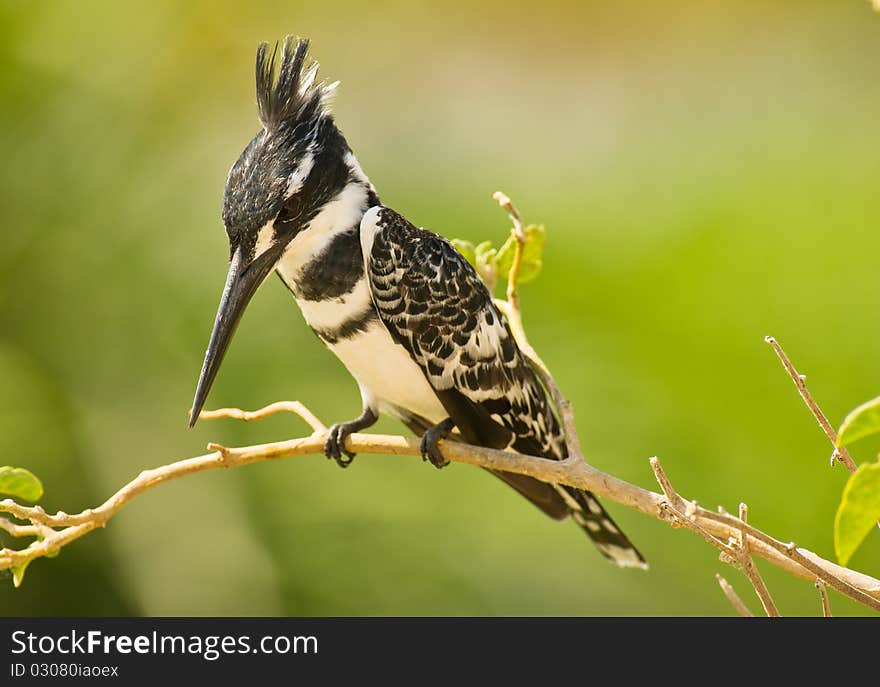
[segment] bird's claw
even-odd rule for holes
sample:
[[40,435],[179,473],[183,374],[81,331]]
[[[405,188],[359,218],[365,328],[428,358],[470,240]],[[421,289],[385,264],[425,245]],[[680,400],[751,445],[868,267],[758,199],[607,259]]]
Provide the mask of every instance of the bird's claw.
[[420,443],[420,450],[423,461],[429,460],[436,468],[440,469],[449,464],[440,451],[439,442],[447,437],[453,426],[447,421],[431,428],[426,431],[422,437]]
[[347,438],[352,432],[347,423],[336,423],[330,427],[324,446],[324,450],[325,456],[329,459],[333,458],[340,467],[345,468],[349,466],[357,455],[345,448],[345,442]]

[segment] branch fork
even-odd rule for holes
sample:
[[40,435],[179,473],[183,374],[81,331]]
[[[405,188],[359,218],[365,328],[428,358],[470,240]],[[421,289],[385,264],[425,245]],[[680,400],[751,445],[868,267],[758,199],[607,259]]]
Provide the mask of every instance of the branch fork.
[[[724,541],[710,533],[697,522],[699,507],[695,502],[685,500],[675,491],[657,457],[652,457],[649,462],[666,499],[660,503],[661,510],[665,512],[673,525],[690,529],[720,551],[719,557],[722,561],[740,569],[750,581],[764,608],[767,615],[774,617],[780,614],[752,558],[746,529],[747,507],[745,503],[740,504],[738,521],[742,525],[737,532],[732,534]],[[721,587],[727,595],[726,580]],[[719,583],[724,579],[719,577]]]

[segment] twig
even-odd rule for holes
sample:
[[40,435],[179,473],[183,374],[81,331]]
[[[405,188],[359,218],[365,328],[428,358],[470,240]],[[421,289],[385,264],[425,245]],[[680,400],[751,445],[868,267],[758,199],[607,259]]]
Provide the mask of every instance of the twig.
[[213,410],[202,410],[199,415],[199,419],[209,419],[228,418],[246,421],[257,421],[281,412],[290,412],[296,414],[310,425],[314,431],[322,433],[327,431],[327,427],[307,408],[301,403],[297,401],[283,401],[273,403],[256,411],[249,412],[236,408],[224,408]]
[[[880,612],[880,590],[874,589],[874,582],[864,585],[864,576],[860,573],[851,576],[854,571],[832,563],[801,547],[792,542],[784,543],[745,523],[744,528],[749,536],[795,563],[802,569],[812,573],[812,577],[821,579],[828,585],[845,595]],[[738,519],[726,513],[715,513],[700,508],[700,515],[704,518],[731,527],[736,526]],[[806,579],[806,575],[796,573]]]
[[654,472],[655,478],[659,485],[668,503],[673,507],[685,510],[678,506],[683,500],[673,487],[661,465],[658,457],[654,456],[649,459],[649,464]]
[[0,518],[0,529],[4,530],[12,536],[17,537],[40,536],[48,528],[38,525],[21,525],[13,522],[5,518]]
[[518,285],[519,273],[521,269],[523,249],[526,242],[526,234],[521,216],[509,197],[501,191],[497,191],[492,196],[508,214],[513,224],[511,234],[514,239],[514,255],[508,277],[507,292],[507,300],[515,311],[520,311],[518,291]]
[[[806,376],[798,373],[793,364],[775,338],[767,335],[764,340],[774,349],[784,368],[796,386],[800,395],[831,443],[833,448],[830,460],[831,467],[837,462],[842,462],[851,474],[857,471],[857,466],[845,446],[837,446],[838,434],[813,398],[806,384]],[[877,524],[880,528],[880,519]]]
[[[760,573],[751,556],[748,535],[743,526],[740,530],[740,550],[737,559],[738,564],[752,584],[761,602],[766,614],[770,617],[779,617],[779,612]],[[747,520],[748,509],[745,503],[741,503],[739,507],[739,520],[745,525]]]
[[826,586],[821,579],[816,579],[815,585],[819,591],[822,607],[824,617],[832,617]]
[[845,446],[837,447],[837,433],[813,398],[806,384],[806,376],[798,373],[781,346],[773,336],[766,336],[764,341],[772,347],[789,376],[794,383],[802,399],[831,443],[834,450],[832,454],[832,462],[836,459],[843,463],[851,474],[857,470],[857,466]]
[[503,191],[496,191],[492,196],[504,210],[508,213],[513,225],[513,234],[518,241],[524,243],[526,238],[525,231],[525,226],[523,221],[521,215],[508,196]]
[[716,578],[723,592],[734,608],[742,617],[754,617],[754,615],[737,594],[733,588],[724,577],[716,573]]
[[518,290],[519,274],[521,269],[523,249],[527,239],[521,215],[508,196],[500,191],[496,191],[492,196],[508,214],[512,223],[511,234],[515,240],[513,260],[508,274],[506,300],[494,299],[495,304],[505,316],[520,350],[530,362],[550,395],[562,421],[569,458],[584,459],[576,428],[572,403],[564,397],[558,385],[544,362],[529,342],[523,324]]
[[[713,535],[697,522],[696,515],[699,508],[696,504],[683,499],[672,486],[657,457],[652,457],[649,462],[666,500],[661,506],[669,514],[676,524],[692,530],[706,541],[720,550],[722,560],[741,569],[754,588],[768,616],[775,617],[779,614],[766,586],[751,557],[747,535],[742,526],[737,533],[739,540],[734,536],[729,536],[726,542]],[[740,504],[740,522],[744,527],[747,514],[746,504]]]
[[514,255],[508,275],[507,292],[507,301],[495,299],[496,305],[500,308],[507,319],[518,345],[525,355],[541,370],[549,376],[548,368],[528,341],[523,324],[518,291],[519,274],[521,269],[523,247],[526,241],[526,237],[521,216],[508,196],[501,191],[497,191],[492,196],[508,214],[512,222],[511,234],[514,238]]

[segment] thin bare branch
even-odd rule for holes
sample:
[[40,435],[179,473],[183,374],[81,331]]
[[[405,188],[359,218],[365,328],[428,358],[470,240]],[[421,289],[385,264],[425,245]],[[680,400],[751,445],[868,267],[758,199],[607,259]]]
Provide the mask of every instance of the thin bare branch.
[[524,224],[521,216],[509,197],[501,191],[497,191],[492,196],[508,214],[512,223],[511,235],[515,238],[514,257],[508,274],[506,300],[494,299],[496,305],[506,318],[519,348],[531,363],[545,387],[549,392],[562,422],[569,456],[584,459],[577,431],[571,402],[565,398],[548,368],[528,340],[523,324],[518,291],[519,275],[521,270],[523,249],[527,239]]
[[[741,537],[751,537],[754,541],[750,543],[750,551],[792,573],[804,578],[803,570],[814,573],[819,578],[842,593],[880,612],[880,589],[876,588],[874,582],[868,582],[863,574],[839,566],[791,543],[785,544],[779,541],[719,508],[720,512],[715,513],[682,499],[672,487],[668,478],[656,458],[651,459],[651,465],[664,493],[664,499],[659,505],[661,512],[673,510],[672,515],[679,521],[677,525],[687,527],[721,550],[722,554],[734,560],[738,555],[718,535],[717,531],[707,523],[713,522],[727,526],[725,541],[729,541],[735,532]],[[770,548],[797,567],[793,568],[768,552]],[[669,503],[686,504],[684,515]],[[694,528],[688,523],[700,522],[702,527]]]
[[519,212],[515,207],[509,197],[501,191],[497,191],[492,196],[508,214],[513,224],[511,234],[514,239],[514,254],[510,271],[508,275],[507,294],[507,300],[513,309],[519,311],[518,281],[521,268],[523,251],[526,241],[526,234],[523,221]]
[[[793,364],[775,338],[769,335],[764,339],[775,351],[787,373],[795,384],[800,395],[834,448],[830,458],[832,468],[836,462],[843,463],[851,474],[857,471],[856,464],[845,446],[837,446],[838,434],[813,398],[806,384],[806,376],[798,373]],[[880,519],[877,524],[880,528]]]
[[677,508],[681,498],[673,488],[669,479],[661,465],[658,457],[654,456],[649,459],[649,464],[654,472],[655,478],[660,486],[663,493],[670,505]]
[[719,574],[716,573],[716,578],[723,592],[739,615],[745,617],[754,617],[754,615],[737,594],[733,588],[726,579]]
[[206,420],[224,418],[228,418],[246,421],[258,421],[275,414],[282,412],[294,413],[307,422],[314,432],[323,433],[327,431],[326,425],[320,420],[303,404],[298,401],[280,401],[268,405],[255,411],[246,411],[236,408],[222,408],[214,410],[202,410],[199,415],[199,419]]
[[88,510],[75,515],[69,515],[61,511],[53,515],[47,514],[41,506],[26,506],[19,504],[11,499],[5,499],[0,502],[0,512],[6,512],[19,519],[27,520],[37,525],[42,525],[48,527],[61,527],[79,524],[90,519],[92,513]]
[[526,238],[525,231],[525,226],[523,221],[521,215],[508,196],[503,191],[496,191],[492,197],[498,202],[499,206],[507,212],[513,225],[513,233],[515,238],[519,241],[524,243]]
[[572,404],[569,400],[562,397],[561,393],[554,383],[551,393],[556,402],[556,405],[562,417],[563,428],[569,457],[574,457],[584,459],[578,434],[575,423],[573,408]]
[[27,537],[32,536],[36,537],[41,535],[44,530],[43,526],[35,525],[22,525],[15,523],[8,519],[4,518],[0,518],[0,529],[2,529],[14,537]]
[[743,524],[740,530],[739,546],[740,550],[737,559],[740,567],[751,583],[757,594],[767,615],[771,617],[778,617],[780,614],[751,555],[748,534],[744,528],[747,523],[748,507],[744,502],[739,504],[739,519]]
[[768,616],[777,617],[779,613],[759,572],[752,559],[747,534],[744,528],[747,515],[747,505],[740,503],[740,522],[742,526],[735,535],[731,535],[724,541],[713,535],[697,522],[697,514],[701,510],[697,504],[682,498],[673,487],[657,457],[652,457],[649,462],[666,500],[662,506],[677,522],[676,524],[692,530],[706,541],[720,550],[721,560],[741,569],[754,588]]
[[832,617],[826,586],[821,579],[816,579],[815,585],[819,591],[822,607],[823,617]]
[[834,448],[832,455],[832,463],[836,459],[843,463],[851,474],[857,470],[857,465],[850,455],[846,447],[837,447],[837,433],[815,401],[806,384],[806,376],[799,373],[794,366],[776,339],[771,336],[766,336],[764,341],[772,347],[789,376],[795,384],[799,394]]
[[[800,569],[812,574],[813,578],[818,578],[841,593],[880,612],[880,589],[876,589],[873,582],[866,583],[864,575],[830,562],[809,551],[797,546],[794,542],[784,543],[748,524],[743,524],[736,518],[726,513],[714,513],[701,508],[699,515],[708,520],[713,520],[728,527],[743,526],[750,537],[757,541],[752,544],[757,554],[759,550],[756,544],[769,547],[797,565]],[[761,555],[761,557],[770,560],[767,556]],[[798,575],[805,578],[799,571]]]

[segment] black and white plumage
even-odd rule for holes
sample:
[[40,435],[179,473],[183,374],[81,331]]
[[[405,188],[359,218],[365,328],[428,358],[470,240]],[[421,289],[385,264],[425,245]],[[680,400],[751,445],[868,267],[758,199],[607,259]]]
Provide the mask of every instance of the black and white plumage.
[[[558,460],[568,457],[562,429],[543,385],[515,341],[509,327],[476,271],[445,238],[416,227],[390,208],[374,207],[367,212],[361,223],[361,242],[373,300],[380,318],[396,343],[402,346],[421,369],[461,437],[473,444],[495,448],[510,448],[523,453]],[[591,493],[559,485],[552,485],[524,476],[496,473],[550,516],[559,519],[571,515],[609,559],[621,565],[645,566],[644,560]]]
[[[258,49],[256,71],[258,109],[262,127],[230,170],[224,195],[223,218],[230,244],[230,267],[195,396],[190,424],[195,422],[235,330],[251,297],[273,268],[295,298],[309,327],[344,364],[360,386],[363,405],[361,417],[332,426],[326,446],[327,455],[346,467],[354,456],[344,448],[347,435],[371,426],[382,413],[397,417],[423,438],[423,454],[439,467],[444,463],[436,445],[445,437],[488,447],[506,448],[559,461],[567,456],[562,430],[543,386],[518,347],[480,277],[447,240],[417,227],[384,206],[329,113],[328,96],[333,87],[316,81],[317,63],[306,66],[307,40],[286,39],[279,59],[265,44]],[[495,473],[552,518],[572,517],[595,542],[602,553],[619,565],[645,567],[644,560],[590,493],[518,475]]]

